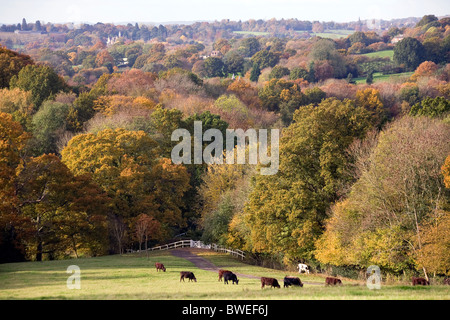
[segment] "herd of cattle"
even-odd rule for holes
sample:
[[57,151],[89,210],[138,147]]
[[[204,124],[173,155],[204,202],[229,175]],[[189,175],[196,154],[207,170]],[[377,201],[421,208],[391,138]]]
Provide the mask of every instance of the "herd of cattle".
[[[224,284],[228,284],[229,281],[237,285],[239,281],[236,275],[232,271],[220,269],[218,272],[218,281],[224,281]],[[303,287],[303,284],[300,278],[291,276],[285,276],[283,280],[284,288],[292,286],[296,286]],[[280,286],[277,279],[268,277],[261,277],[261,288],[264,288],[266,286],[274,288],[280,288]],[[193,272],[187,271],[180,271],[180,283],[183,279],[183,283],[187,279],[190,281],[198,282]],[[342,281],[338,278],[334,277],[326,277],[325,281],[325,285],[328,286],[342,285]],[[418,278],[412,277],[412,285],[430,285],[429,281],[423,278]],[[155,265],[157,272],[161,270],[165,273],[166,269],[162,263],[155,263]],[[301,272],[310,273],[306,265],[302,265],[302,267],[298,267],[300,274]],[[450,284],[450,280],[446,279],[445,284]]]

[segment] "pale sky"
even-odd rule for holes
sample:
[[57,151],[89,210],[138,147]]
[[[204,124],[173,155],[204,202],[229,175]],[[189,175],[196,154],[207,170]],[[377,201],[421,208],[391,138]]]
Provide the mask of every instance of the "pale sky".
[[450,0],[444,0],[341,0],[196,0],[48,0],[0,0],[0,23],[12,24],[21,22],[24,17],[29,23],[38,20],[42,22],[87,22],[92,23],[101,22],[105,23],[142,22],[192,21],[197,20],[209,21],[227,19],[236,20],[283,18],[296,18],[300,20],[309,20],[345,22],[356,21],[359,17],[363,20],[368,19],[382,19],[389,20],[395,18],[420,17],[427,14],[442,16],[450,14]]

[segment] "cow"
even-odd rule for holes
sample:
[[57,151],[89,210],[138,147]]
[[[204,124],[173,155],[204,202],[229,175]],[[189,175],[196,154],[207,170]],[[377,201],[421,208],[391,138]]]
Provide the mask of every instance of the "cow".
[[157,272],[160,270],[162,270],[164,273],[166,270],[165,266],[161,263],[157,263],[159,262],[155,263],[155,265]]
[[226,272],[223,274],[224,280],[224,284],[228,284],[228,281],[232,281],[232,283],[238,285],[239,280],[238,280],[236,275],[234,273],[230,272]]
[[227,270],[221,269],[218,271],[219,279],[218,277],[218,281],[221,281],[224,273],[228,272],[232,272]]
[[327,286],[330,285],[342,285],[342,281],[338,278],[332,277],[326,277],[326,278],[325,282]]
[[305,264],[299,263],[297,267],[297,268],[299,271],[299,273],[306,272],[304,273],[309,274],[309,267]]
[[430,285],[429,281],[428,281],[424,278],[419,278],[413,277],[412,280],[412,284],[413,286],[418,285]]
[[288,287],[292,285],[303,287],[303,283],[301,281],[298,277],[285,276],[284,281],[284,288]]
[[189,281],[192,281],[197,282],[197,281],[193,273],[188,271],[181,271],[180,274],[180,283],[182,279],[183,281],[183,283],[185,278],[189,279]]
[[267,286],[271,286],[273,288],[280,288],[280,286],[277,280],[277,279],[265,277],[261,277],[261,288],[264,288],[267,284]]

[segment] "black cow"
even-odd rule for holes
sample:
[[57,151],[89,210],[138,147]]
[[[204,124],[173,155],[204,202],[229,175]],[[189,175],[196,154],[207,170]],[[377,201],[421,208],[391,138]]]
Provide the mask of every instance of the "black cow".
[[183,283],[185,278],[189,279],[189,281],[192,281],[197,282],[197,281],[193,273],[188,271],[184,271],[180,272],[180,283],[182,279],[183,281]]
[[237,276],[233,273],[229,271],[223,274],[224,282],[224,284],[228,284],[228,281],[232,281],[232,283],[237,285],[239,281],[237,278]]
[[288,287],[292,285],[303,287],[303,283],[301,281],[298,277],[295,277],[285,276],[284,281],[284,288]]
[[218,273],[219,279],[218,277],[218,281],[221,281],[224,274],[225,273],[230,272],[230,271],[222,269],[219,269]]

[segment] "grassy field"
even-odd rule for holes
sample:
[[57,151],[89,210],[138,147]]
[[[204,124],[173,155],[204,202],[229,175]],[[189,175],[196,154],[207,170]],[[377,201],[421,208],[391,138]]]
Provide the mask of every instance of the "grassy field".
[[[413,73],[414,72],[406,72],[393,74],[389,74],[385,75],[380,72],[375,72],[373,75],[373,82],[397,82],[395,81],[403,82],[409,78]],[[362,84],[366,83],[366,77],[360,77],[358,78],[354,78],[353,80],[358,84]]]
[[344,38],[354,33],[356,31],[352,30],[339,29],[335,30],[325,30],[324,32],[320,33],[315,33],[311,32],[309,33],[313,36],[316,36],[324,38],[328,38],[335,39]]
[[233,33],[245,35],[251,35],[258,36],[262,35],[263,36],[271,34],[268,32],[264,32],[250,31],[233,31]]
[[[182,258],[176,258],[166,251],[151,253],[148,260],[145,256],[133,255],[121,255],[54,261],[0,264],[0,299],[147,299],[189,299],[193,300],[262,299],[372,299],[450,299],[449,286],[414,287],[407,285],[399,286],[383,285],[380,290],[370,290],[361,282],[343,279],[343,287],[324,287],[324,276],[314,275],[300,275],[303,282],[311,282],[302,288],[296,287],[276,289],[269,288],[261,289],[259,280],[240,277],[238,285],[225,285],[217,281],[217,273],[195,268],[192,263]],[[264,268],[245,264],[225,254],[204,251],[202,256],[218,266],[227,268],[237,273],[274,277],[278,279],[282,285],[282,279],[288,272]],[[66,272],[67,267],[74,264],[81,268],[81,289],[67,289],[66,282],[69,276]],[[198,282],[179,282],[179,271],[194,271]],[[164,273],[155,271],[154,262],[163,262],[168,270]]]
[[384,58],[388,57],[392,62],[393,59],[394,51],[392,50],[382,50],[384,51],[380,51],[363,54],[363,55],[368,57],[371,58]]

